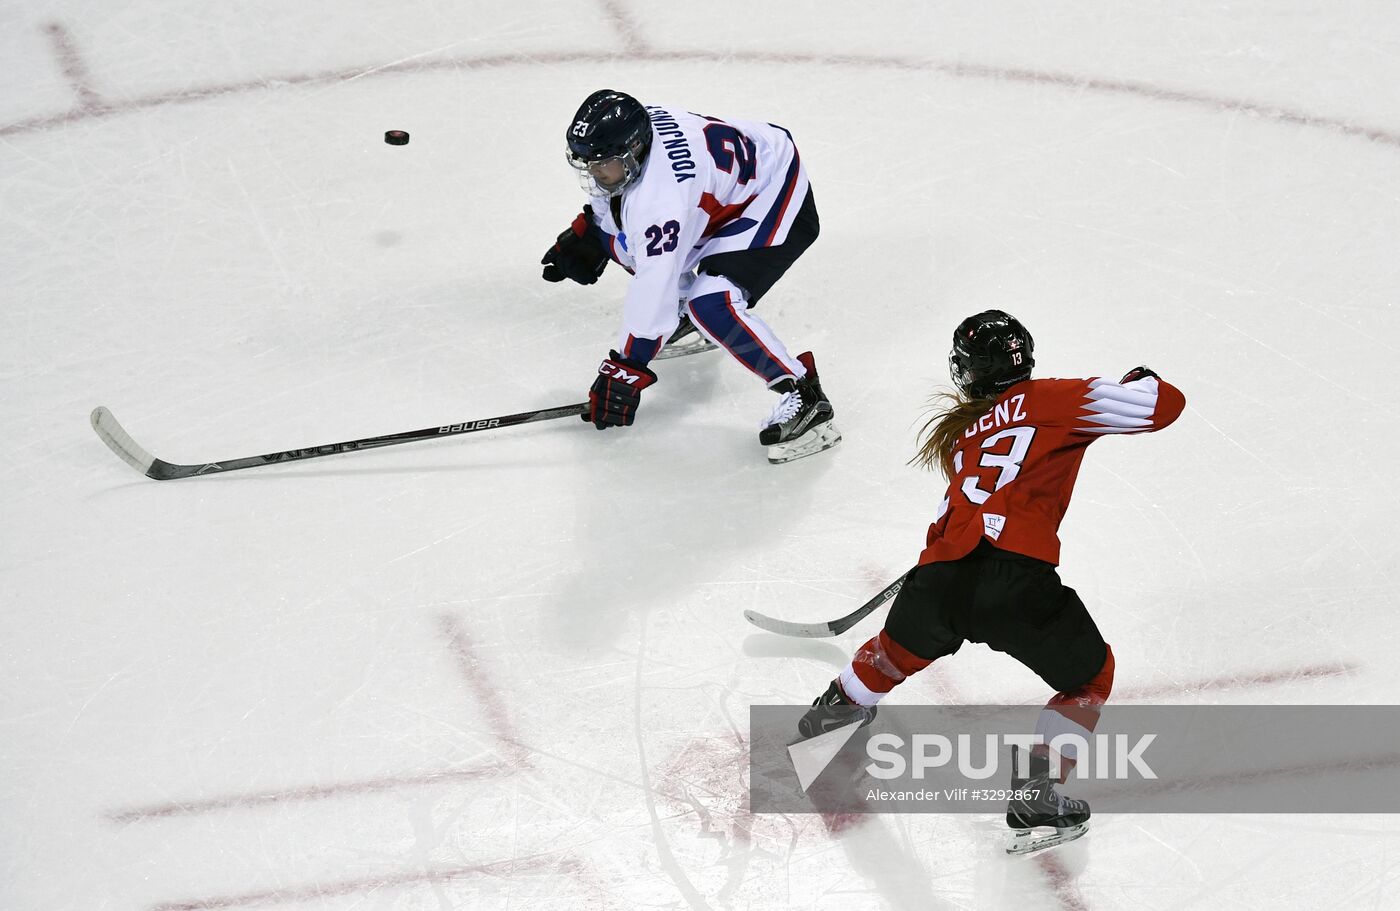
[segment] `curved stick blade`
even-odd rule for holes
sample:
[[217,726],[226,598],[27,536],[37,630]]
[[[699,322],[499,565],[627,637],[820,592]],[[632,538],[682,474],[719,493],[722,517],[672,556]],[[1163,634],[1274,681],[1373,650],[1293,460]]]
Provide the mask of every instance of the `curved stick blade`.
[[750,623],[763,630],[780,635],[807,638],[828,638],[837,635],[829,623],[801,623],[786,621],[770,617],[756,611],[745,609],[742,614]]
[[143,475],[148,475],[152,466],[158,460],[133,440],[109,410],[103,406],[99,406],[91,412],[90,423],[101,440],[117,455]]

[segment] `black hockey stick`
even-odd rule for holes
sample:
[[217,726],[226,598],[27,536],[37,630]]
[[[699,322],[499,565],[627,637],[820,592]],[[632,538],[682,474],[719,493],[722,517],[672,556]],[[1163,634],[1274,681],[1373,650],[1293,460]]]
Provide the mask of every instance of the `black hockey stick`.
[[383,447],[585,414],[589,407],[587,403],[571,405],[499,417],[482,419],[356,440],[203,464],[175,464],[156,458],[135,442],[106,407],[100,406],[91,412],[90,421],[97,434],[118,456],[148,477],[157,480],[178,479]]
[[744,616],[748,621],[766,631],[782,635],[807,638],[822,638],[833,637],[845,632],[879,607],[891,600],[899,593],[909,573],[906,573],[854,612],[834,620],[818,623],[801,623],[779,620],[751,610],[744,610]]

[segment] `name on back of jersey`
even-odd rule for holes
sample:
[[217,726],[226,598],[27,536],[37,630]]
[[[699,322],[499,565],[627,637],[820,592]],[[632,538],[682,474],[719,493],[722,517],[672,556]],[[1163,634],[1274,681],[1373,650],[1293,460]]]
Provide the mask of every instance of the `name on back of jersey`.
[[1024,407],[1024,393],[1009,397],[1005,402],[1000,402],[964,431],[964,437],[970,438],[998,427],[1026,420],[1029,414]]
[[656,106],[647,106],[650,118],[664,149],[677,184],[694,178],[696,166],[684,134],[678,123],[668,111]]

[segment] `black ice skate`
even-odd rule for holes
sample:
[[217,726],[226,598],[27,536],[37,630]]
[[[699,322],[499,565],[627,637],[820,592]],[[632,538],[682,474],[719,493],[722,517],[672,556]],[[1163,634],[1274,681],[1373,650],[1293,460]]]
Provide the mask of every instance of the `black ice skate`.
[[814,701],[811,707],[798,722],[798,731],[805,738],[811,738],[848,725],[857,720],[864,726],[872,723],[878,710],[874,706],[866,707],[851,702],[841,690],[837,681],[833,680],[826,691]]
[[683,315],[677,328],[666,341],[656,358],[657,360],[685,356],[712,350],[720,347],[700,333],[688,316]]
[[760,443],[767,448],[767,457],[770,463],[781,464],[831,448],[841,441],[841,435],[832,423],[834,408],[822,392],[811,352],[805,352],[797,357],[807,369],[806,376],[799,379],[787,378],[770,387],[783,396],[760,432]]
[[1013,747],[1012,790],[1021,792],[1022,798],[1013,797],[1008,804],[1006,820],[1014,834],[1006,849],[1007,853],[1015,855],[1027,854],[1079,838],[1087,832],[1090,810],[1088,803],[1059,794],[1051,780],[1048,755],[1029,754],[1029,778],[1018,778],[1016,764],[1020,762],[1019,750]]

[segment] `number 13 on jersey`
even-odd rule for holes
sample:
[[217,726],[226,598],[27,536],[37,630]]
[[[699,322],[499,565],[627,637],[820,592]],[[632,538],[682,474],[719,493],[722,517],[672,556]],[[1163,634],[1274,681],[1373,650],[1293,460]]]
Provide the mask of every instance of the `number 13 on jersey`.
[[[1018,426],[1005,429],[989,436],[977,447],[981,451],[976,470],[963,479],[959,488],[963,495],[973,504],[982,505],[996,492],[1015,480],[1028,453],[1037,429],[1030,426]],[[955,477],[963,474],[964,452],[959,450],[954,454],[953,465]],[[939,506],[935,521],[941,520],[951,504],[949,498],[945,497]],[[996,469],[995,479],[984,478],[981,469]],[[983,480],[991,480],[992,487],[989,491],[982,486]]]
[[[970,502],[980,505],[986,502],[992,494],[1004,487],[1017,477],[1036,433],[1036,427],[1020,426],[1003,430],[986,438],[979,447],[982,451],[978,464],[979,469],[998,469],[992,490],[984,490],[980,485],[982,478],[979,471],[964,479],[960,489]],[[955,474],[961,474],[963,453],[959,450],[954,457]],[[999,453],[995,451],[1003,440],[1012,439],[1007,452]]]

